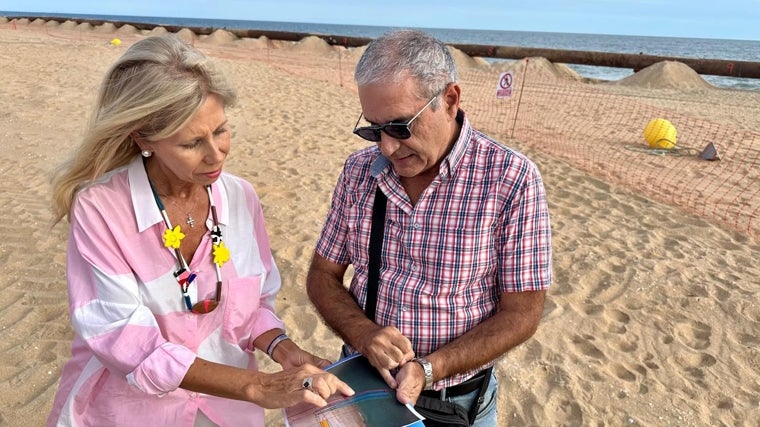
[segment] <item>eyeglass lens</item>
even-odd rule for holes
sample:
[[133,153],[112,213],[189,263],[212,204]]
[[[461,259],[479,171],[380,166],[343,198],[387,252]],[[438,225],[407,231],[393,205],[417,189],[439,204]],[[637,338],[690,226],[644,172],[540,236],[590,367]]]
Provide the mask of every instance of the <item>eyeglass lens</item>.
[[[392,138],[401,140],[410,138],[412,134],[410,127],[413,121],[416,120],[441,92],[432,97],[411,119],[404,123],[397,123],[391,122],[381,125],[377,125],[362,127],[355,127],[353,133],[354,133],[364,139],[373,142],[379,142],[381,139],[381,132],[384,132]],[[362,115],[361,114],[357,123],[361,120]]]
[[381,140],[381,131],[383,131],[391,137],[397,139],[407,139],[411,137],[411,132],[407,123],[389,123],[384,125],[358,128],[353,132],[368,141],[377,142]]

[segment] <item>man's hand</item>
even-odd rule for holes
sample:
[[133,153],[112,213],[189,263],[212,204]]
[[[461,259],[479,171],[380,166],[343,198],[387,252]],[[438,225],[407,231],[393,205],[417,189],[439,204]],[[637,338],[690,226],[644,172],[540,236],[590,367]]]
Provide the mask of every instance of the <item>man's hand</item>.
[[379,372],[386,382],[392,388],[396,388],[398,383],[390,371],[403,366],[415,357],[411,342],[395,327],[378,327],[369,334],[365,334],[357,349],[362,353]]
[[410,403],[415,404],[425,385],[425,377],[423,368],[418,362],[410,362],[403,365],[396,375],[396,379],[398,383],[396,391],[397,400],[403,404]]

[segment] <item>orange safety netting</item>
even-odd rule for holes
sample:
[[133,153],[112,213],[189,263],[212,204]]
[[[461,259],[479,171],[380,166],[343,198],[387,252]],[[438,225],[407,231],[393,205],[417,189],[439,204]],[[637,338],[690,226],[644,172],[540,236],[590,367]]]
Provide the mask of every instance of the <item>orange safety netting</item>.
[[[462,105],[476,127],[507,143],[514,140],[565,161],[583,171],[646,196],[696,214],[756,238],[760,236],[760,132],[720,120],[713,120],[692,114],[691,108],[680,108],[682,103],[669,103],[641,91],[612,90],[606,86],[569,79],[547,65],[541,57],[513,62],[510,66],[512,74],[510,97],[498,98],[496,94],[501,72],[495,67],[460,67],[460,83],[463,88]],[[315,37],[295,43],[250,38],[243,43],[205,43],[200,47],[211,54],[225,58],[263,61],[283,71],[300,77],[329,83],[355,91],[352,72],[363,48],[352,49],[330,46]],[[642,133],[650,120],[661,117],[670,121],[678,131],[677,150],[649,150]],[[67,30],[57,28],[45,29],[49,36],[84,41],[97,39],[110,40],[115,35],[81,30],[81,25]],[[713,161],[701,159],[698,154],[710,144],[715,148],[721,159]],[[124,40],[134,40],[142,35],[125,33],[116,34]],[[183,35],[195,44],[198,40],[192,33]],[[705,100],[700,109],[709,108],[709,100]]]
[[[495,97],[501,73],[497,70],[460,69],[460,83],[463,88],[462,105],[476,127],[508,143],[512,139],[563,160],[587,173],[654,199],[680,208],[754,237],[760,237],[760,132],[690,115],[687,108],[667,108],[661,98],[652,102],[635,91],[610,90],[602,86],[571,80],[547,71],[541,58],[520,60],[513,69],[512,92],[509,98]],[[355,90],[351,72],[360,52],[325,55],[296,54],[275,48],[264,48],[257,53],[258,59],[300,77],[329,82]],[[674,150],[650,150],[642,134],[649,121],[659,117],[667,118],[678,130],[678,144]],[[711,143],[720,158],[713,161],[702,159],[699,155]]]

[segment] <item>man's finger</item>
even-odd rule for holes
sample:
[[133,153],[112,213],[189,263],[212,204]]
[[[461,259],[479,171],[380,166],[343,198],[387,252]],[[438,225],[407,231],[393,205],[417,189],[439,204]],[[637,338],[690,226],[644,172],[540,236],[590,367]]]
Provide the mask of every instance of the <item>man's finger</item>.
[[378,370],[388,386],[395,389],[397,387],[397,383],[395,379],[388,369],[379,369]]

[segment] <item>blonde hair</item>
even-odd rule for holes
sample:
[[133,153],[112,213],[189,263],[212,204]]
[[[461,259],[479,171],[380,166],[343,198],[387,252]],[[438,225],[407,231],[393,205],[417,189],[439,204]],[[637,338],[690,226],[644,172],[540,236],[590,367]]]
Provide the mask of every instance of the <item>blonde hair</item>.
[[216,94],[221,98],[224,106],[231,106],[236,100],[236,92],[218,68],[199,51],[172,34],[144,38],[133,44],[109,69],[100,87],[95,107],[80,145],[70,158],[56,169],[53,175],[53,225],[65,217],[70,220],[71,208],[77,191],[109,171],[128,164],[140,151],[135,138],[150,141],[161,140],[174,134],[190,120],[209,94]]

